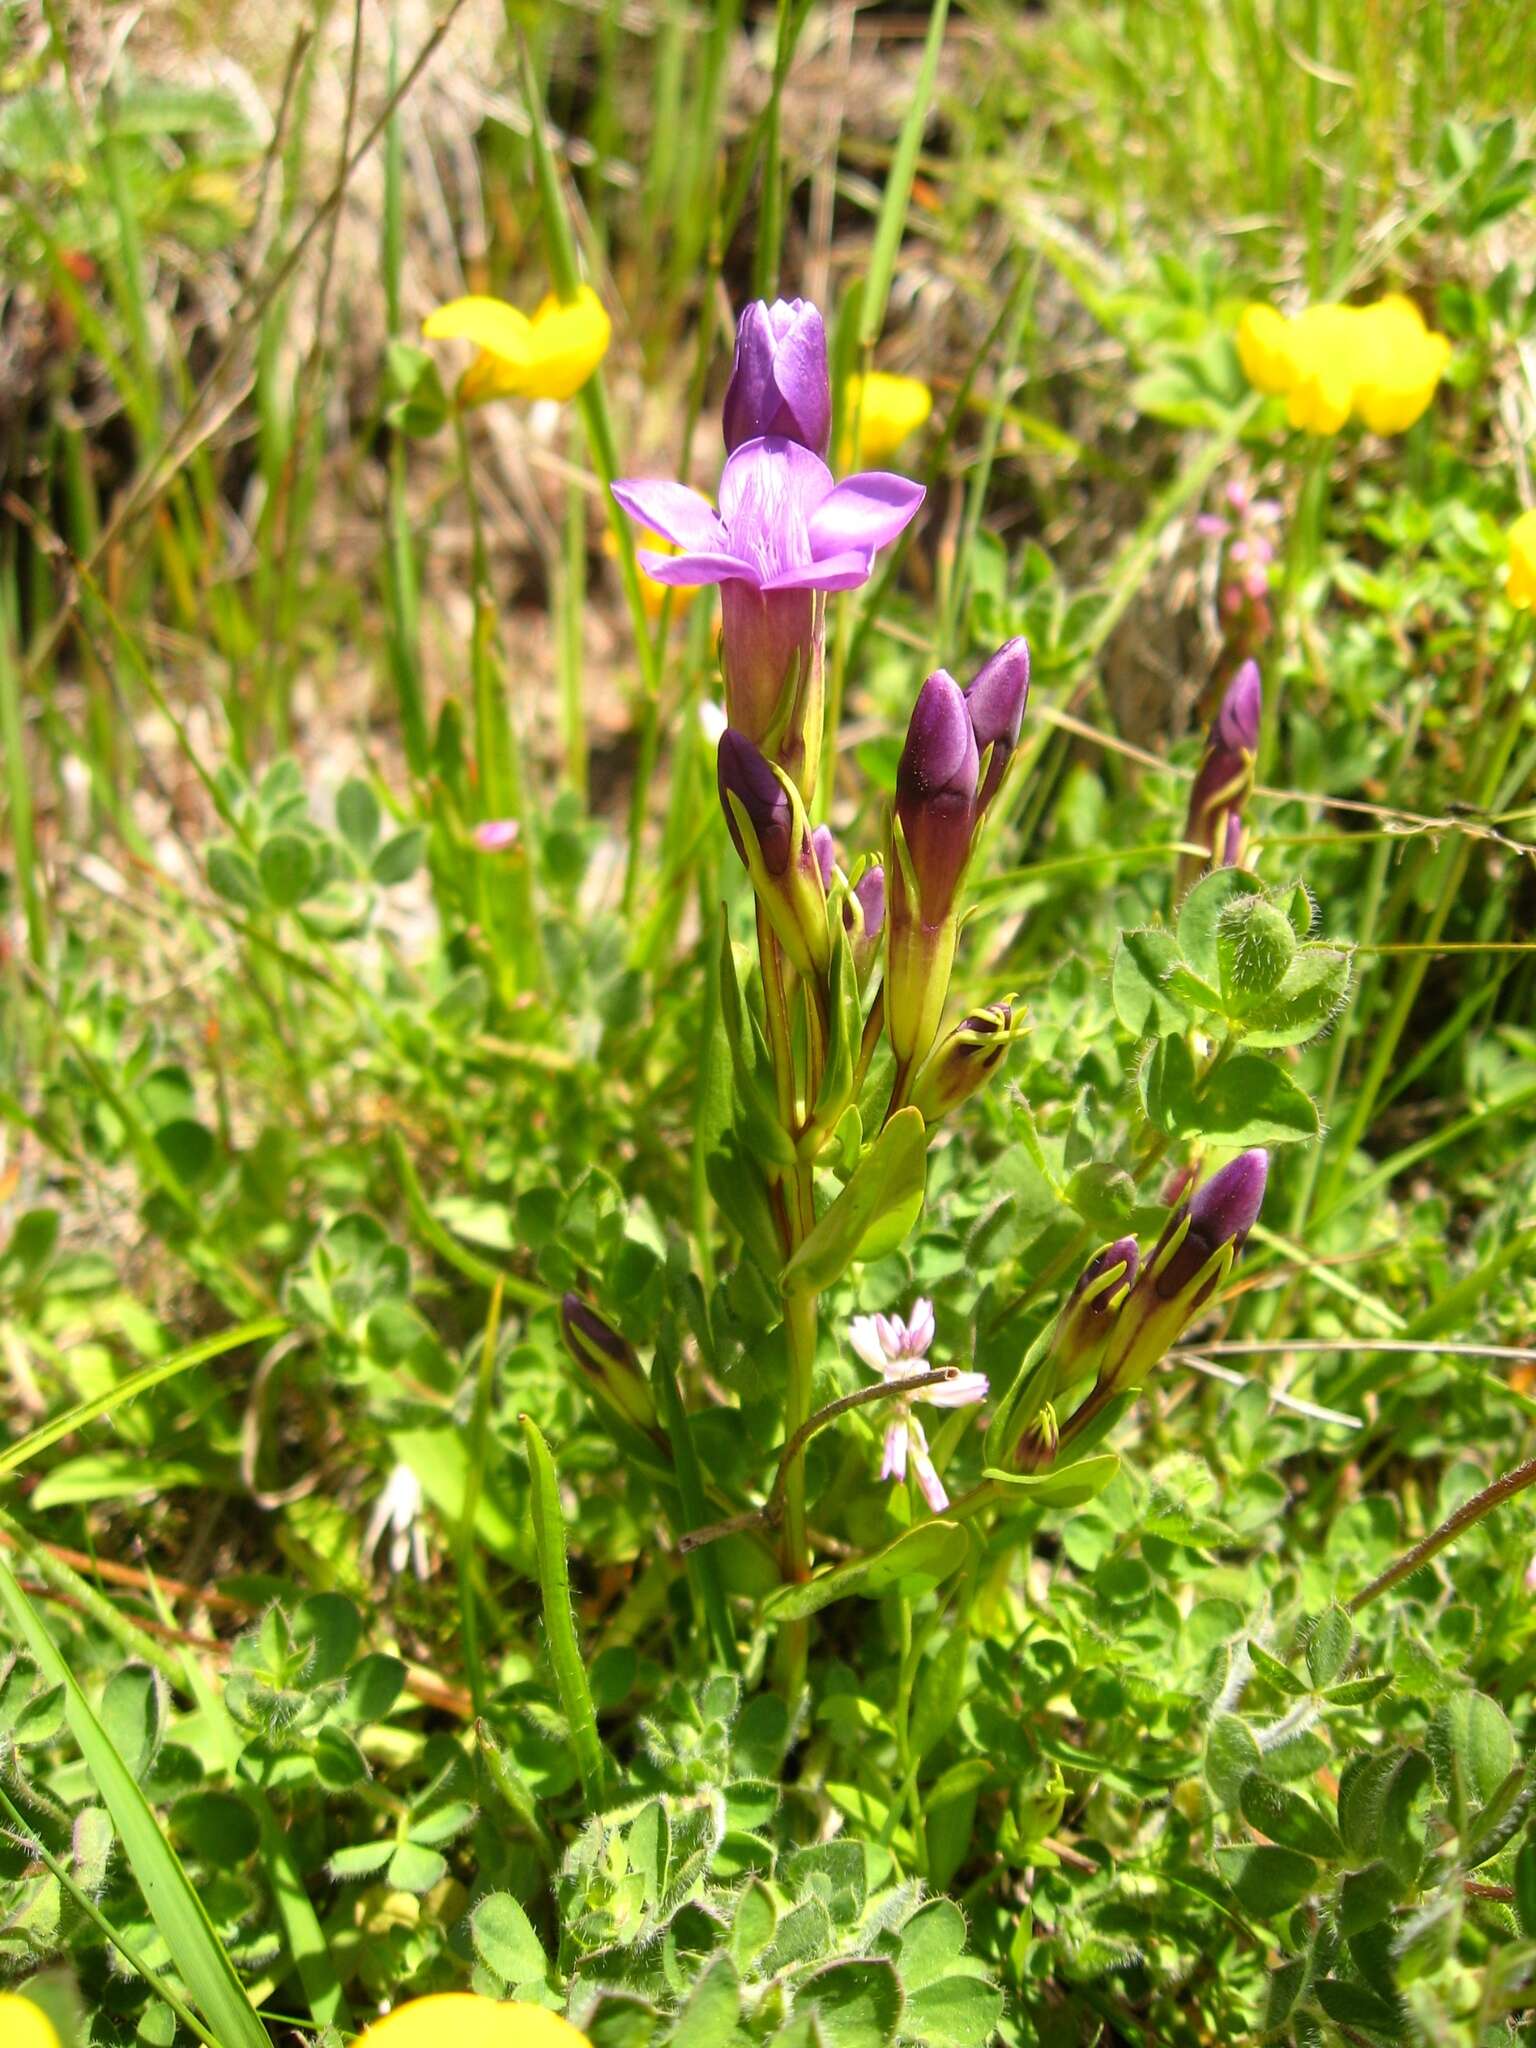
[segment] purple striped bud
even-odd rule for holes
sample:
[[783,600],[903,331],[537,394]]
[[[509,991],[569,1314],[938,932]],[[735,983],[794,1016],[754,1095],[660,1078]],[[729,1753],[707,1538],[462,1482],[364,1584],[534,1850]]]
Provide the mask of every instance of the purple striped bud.
[[1252,788],[1262,714],[1262,686],[1258,665],[1250,659],[1242,664],[1226,693],[1208,737],[1206,750],[1191,788],[1184,836],[1187,842],[1204,850],[1205,859],[1193,854],[1181,856],[1176,884],[1180,896],[1206,865],[1236,865],[1235,854],[1241,850],[1243,807]]
[[844,903],[843,913],[845,926],[850,936],[857,983],[861,990],[866,986],[880,950],[886,905],[885,875],[883,866],[876,862],[864,872],[855,883]]
[[1016,1031],[1012,999],[997,1002],[969,1016],[939,1043],[923,1066],[909,1098],[930,1125],[968,1098],[996,1069],[1006,1057]]
[[816,846],[795,783],[742,734],[729,727],[719,740],[716,781],[732,842],[751,877],[755,893],[792,966],[804,977],[824,976],[832,958],[826,892]]
[[923,921],[934,924],[948,915],[969,853],[977,814],[978,748],[965,696],[948,673],[940,669],[927,679],[914,706],[897,774],[896,809],[920,895]]
[[993,800],[1005,776],[1018,741],[1030,688],[1030,656],[1026,640],[1020,635],[1004,643],[978,673],[964,693],[982,766],[977,812],[984,813]]
[[886,1023],[900,1076],[910,1072],[928,1053],[937,1035],[948,990],[958,926],[954,899],[970,853],[977,816],[978,750],[965,697],[951,677],[941,669],[926,680],[914,707],[899,767],[887,878]]
[[717,783],[726,822],[739,857],[750,868],[751,862],[731,796],[735,797],[750,824],[765,871],[775,879],[786,873],[791,855],[793,812],[791,799],[769,761],[749,739],[729,727],[720,739],[717,755]]
[[781,436],[824,456],[832,417],[826,333],[821,313],[811,302],[798,300],[750,303],[739,319],[733,367],[724,402],[723,429],[728,452],[756,437]]
[[562,1295],[559,1327],[568,1352],[581,1371],[595,1397],[616,1409],[624,1420],[647,1433],[656,1431],[657,1417],[651,1390],[632,1346],[573,1291]]
[[1206,1182],[1173,1213],[1121,1311],[1093,1398],[1138,1387],[1226,1277],[1259,1214],[1267,1181],[1268,1154],[1260,1148],[1243,1152]]
[[1058,1316],[1047,1355],[1023,1412],[1033,1411],[1015,1449],[1015,1461],[1021,1470],[1039,1470],[1054,1457],[1060,1432],[1051,1401],[1069,1388],[1084,1382],[1099,1371],[1119,1315],[1136,1281],[1140,1256],[1136,1239],[1127,1236],[1101,1248],[1085,1267]]

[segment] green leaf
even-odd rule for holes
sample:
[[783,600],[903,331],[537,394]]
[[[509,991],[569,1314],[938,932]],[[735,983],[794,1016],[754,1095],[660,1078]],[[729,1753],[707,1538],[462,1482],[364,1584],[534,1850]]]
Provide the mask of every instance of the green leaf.
[[1246,1911],[1266,1920],[1292,1908],[1315,1887],[1318,1879],[1317,1866],[1310,1857],[1292,1849],[1275,1845],[1223,1847],[1213,1851],[1216,1868]]
[[1527,1765],[1517,1764],[1484,1807],[1474,1817],[1468,1831],[1463,1861],[1467,1868],[1479,1867],[1504,1848],[1523,1823],[1531,1796]]
[[814,2012],[818,2033],[827,2048],[884,2048],[894,2037],[902,2009],[902,1989],[893,1964],[885,1958],[860,1958],[835,1962],[799,1981],[795,1993],[796,2012]]
[[1326,1861],[1340,1860],[1344,1848],[1333,1822],[1305,1797],[1265,1775],[1261,1769],[1248,1773],[1240,1788],[1240,1808],[1249,1825],[1272,1842]]
[[263,901],[262,883],[256,867],[247,854],[231,841],[217,841],[208,848],[206,862],[209,884],[216,894],[243,909],[256,909]]
[[789,1171],[797,1163],[794,1142],[778,1116],[771,1063],[756,1020],[742,999],[732,945],[722,914],[718,961],[722,1016],[736,1090],[736,1116],[746,1146],[767,1166]]
[[1203,1112],[1197,1100],[1194,1061],[1185,1035],[1176,1032],[1158,1040],[1140,1067],[1139,1084],[1144,1112],[1153,1129],[1172,1137],[1201,1132]]
[[384,887],[396,886],[410,879],[420,865],[425,851],[426,833],[421,827],[410,827],[392,836],[379,848],[371,863],[370,872],[375,882]]
[[1223,1063],[1201,1087],[1195,1111],[1198,1132],[1222,1146],[1245,1147],[1311,1140],[1319,1136],[1320,1122],[1314,1102],[1284,1068],[1256,1053],[1237,1053]]
[[336,798],[337,825],[341,835],[358,858],[365,863],[370,856],[381,829],[381,814],[378,801],[370,784],[354,776],[343,783]]
[[933,1520],[917,1524],[877,1551],[836,1566],[801,1583],[782,1586],[766,1597],[760,1610],[764,1621],[776,1624],[801,1619],[854,1594],[873,1596],[900,1584],[909,1597],[917,1597],[958,1570],[966,1558],[969,1540],[964,1526],[954,1521]]
[[318,874],[318,858],[312,841],[300,833],[282,831],[273,834],[264,841],[258,852],[258,869],[264,895],[271,906],[278,909],[293,908],[311,892]]
[[447,1860],[435,1850],[407,1841],[398,1845],[390,1859],[386,1875],[386,1882],[395,1889],[421,1895],[431,1890],[448,1872]]
[[1102,1493],[1119,1471],[1120,1459],[1117,1453],[1104,1453],[1059,1466],[1052,1466],[1039,1473],[1023,1474],[988,1466],[983,1477],[1005,1489],[1010,1496],[1017,1496],[1043,1508],[1061,1508],[1081,1505]]
[[772,1893],[759,1878],[751,1878],[738,1896],[729,1939],[729,1951],[739,1970],[747,1970],[774,1939],[778,1921],[778,1908]]
[[945,1738],[957,1717],[965,1695],[965,1682],[970,1650],[970,1632],[964,1626],[949,1631],[936,1654],[921,1667],[913,1692],[908,1736],[910,1752],[915,1761],[923,1759]]
[[1452,1695],[1436,1711],[1425,1737],[1437,1784],[1450,1809],[1450,1818],[1458,1836],[1465,1840],[1470,1830],[1472,1813],[1494,1798],[1516,1765],[1513,1731],[1497,1702],[1480,1693],[1469,1691]]
[[1115,1011],[1123,1027],[1137,1040],[1184,1031],[1192,1020],[1190,1012],[1169,994],[1167,984],[1170,973],[1181,963],[1178,945],[1170,934],[1160,928],[1150,927],[1123,931],[1112,962],[1111,990]]
[[822,1293],[835,1284],[851,1262],[882,1257],[902,1244],[921,1212],[925,1189],[927,1137],[922,1114],[909,1106],[890,1119],[842,1192],[816,1223],[784,1270],[784,1292]]
[[143,1780],[153,1762],[163,1737],[166,1709],[165,1683],[158,1673],[143,1664],[131,1663],[116,1671],[108,1680],[102,1696],[100,1715],[102,1730],[136,1780]]
[[547,1650],[566,1717],[588,1809],[597,1810],[606,1776],[606,1761],[577,1637],[571,1599],[564,1523],[555,1464],[543,1437],[530,1415],[521,1416],[531,1482],[530,1510],[534,1529]]
[[513,1987],[542,1982],[547,1975],[547,1959],[541,1943],[524,1909],[512,1895],[504,1891],[488,1893],[477,1902],[470,1916],[471,1934],[477,1957],[504,1986]]
[[217,1144],[213,1134],[206,1126],[190,1118],[179,1118],[160,1126],[153,1134],[156,1147],[181,1185],[190,1189],[207,1176],[216,1158]]
[[1340,1932],[1347,1938],[1384,1923],[1390,1919],[1404,1887],[1385,1861],[1377,1860],[1366,1865],[1363,1869],[1345,1874],[1340,1886],[1338,1915]]
[[739,1980],[729,1954],[718,1954],[699,1978],[666,2038],[667,2048],[729,2048],[740,2011]]
[[1347,952],[1309,944],[1300,950],[1272,997],[1246,1011],[1240,1028],[1246,1045],[1275,1048],[1302,1044],[1317,1034],[1335,1015],[1347,997],[1352,971],[1351,957]]
[[74,1676],[37,1613],[4,1562],[0,1560],[0,1603],[49,1682],[64,1686],[69,1725],[100,1798],[111,1815],[127,1859],[177,1972],[223,2048],[270,2048],[269,2037],[212,1926],[201,1899],[169,1845],[155,1815],[89,1705]]
[[1247,1647],[1256,1675],[1289,1697],[1300,1697],[1306,1694],[1308,1687],[1289,1667],[1256,1642],[1250,1639]]
[[1219,1714],[1213,1719],[1207,1733],[1203,1773],[1220,1807],[1232,1813],[1240,1810],[1241,1788],[1250,1775],[1262,1768],[1262,1756],[1257,1741],[1247,1723],[1234,1714]]
[[1305,1648],[1305,1659],[1313,1687],[1320,1691],[1332,1684],[1348,1662],[1353,1643],[1353,1625],[1347,1611],[1336,1605],[1331,1607],[1317,1620],[1308,1633]]

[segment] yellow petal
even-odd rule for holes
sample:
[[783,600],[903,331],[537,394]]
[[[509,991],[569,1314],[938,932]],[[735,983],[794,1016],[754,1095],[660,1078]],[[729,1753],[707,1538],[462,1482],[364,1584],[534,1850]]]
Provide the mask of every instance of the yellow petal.
[[1360,309],[1338,305],[1325,304],[1307,307],[1291,324],[1290,346],[1293,377],[1289,393],[1288,416],[1292,425],[1313,434],[1328,435],[1336,432],[1347,422],[1363,366],[1364,333]]
[[1510,602],[1518,608],[1529,608],[1536,604],[1536,509],[1525,511],[1514,523],[1508,533],[1509,559],[1505,588]]
[[931,390],[920,379],[873,371],[866,378],[850,377],[845,398],[846,417],[859,420],[858,460],[861,466],[879,462],[892,456],[904,441],[925,424],[932,411],[933,400]]
[[606,354],[611,338],[611,320],[592,288],[582,285],[574,301],[564,305],[550,295],[538,307],[531,323],[531,344],[522,389],[531,397],[558,399],[570,398],[586,383]]
[[367,2028],[359,2039],[358,2048],[590,2048],[589,2039],[559,2015],[525,2002],[499,2002],[464,1993],[434,1995],[409,2002]]
[[9,1993],[0,1993],[0,2041],[4,2048],[61,2048],[58,2034],[41,2008],[29,1999]]
[[532,344],[532,324],[521,311],[504,301],[483,295],[470,295],[454,300],[435,310],[423,324],[423,336],[430,340],[469,340],[482,351],[512,365],[528,361]]
[[1385,435],[1406,431],[1428,409],[1452,351],[1446,336],[1427,330],[1416,309],[1407,300],[1385,300],[1365,310],[1365,363],[1357,387],[1355,406],[1368,430]]
[[1291,323],[1273,307],[1265,303],[1253,302],[1246,306],[1240,316],[1235,337],[1237,350],[1245,378],[1254,389],[1270,395],[1283,395],[1289,391],[1294,380]]

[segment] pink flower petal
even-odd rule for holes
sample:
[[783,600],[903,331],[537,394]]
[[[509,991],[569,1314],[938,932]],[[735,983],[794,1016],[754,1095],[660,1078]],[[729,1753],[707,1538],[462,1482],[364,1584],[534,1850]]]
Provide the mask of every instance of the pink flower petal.
[[675,586],[694,587],[738,579],[755,582],[755,575],[750,566],[736,557],[723,552],[694,552],[674,556],[643,548],[637,551],[637,560],[653,582]]
[[872,570],[873,556],[868,550],[853,549],[815,560],[809,564],[787,568],[764,580],[760,588],[772,592],[802,589],[829,591],[860,587],[869,580]]
[[834,486],[810,515],[809,530],[813,554],[823,559],[850,550],[871,552],[895,539],[915,515],[925,496],[924,487],[892,473],[875,471],[855,475]]
[[885,1432],[881,1473],[882,1480],[892,1478],[899,1480],[904,1479],[907,1459],[909,1434],[906,1421],[899,1421],[889,1424]]
[[986,1399],[989,1391],[988,1376],[975,1372],[962,1372],[955,1380],[924,1390],[919,1397],[938,1407],[952,1408],[975,1404]]
[[908,1356],[925,1356],[932,1345],[936,1334],[936,1324],[933,1303],[929,1298],[920,1297],[914,1303],[906,1324]]
[[883,1374],[887,1371],[888,1360],[878,1327],[878,1318],[867,1314],[853,1317],[848,1326],[848,1341],[860,1360],[876,1372]]

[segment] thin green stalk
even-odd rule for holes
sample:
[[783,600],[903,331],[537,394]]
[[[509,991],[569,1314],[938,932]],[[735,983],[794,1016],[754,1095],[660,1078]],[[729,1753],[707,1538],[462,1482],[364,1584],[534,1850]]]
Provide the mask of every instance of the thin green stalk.
[[589,791],[588,750],[584,695],[583,654],[583,620],[586,585],[586,492],[573,483],[567,487],[559,600],[558,662],[562,706],[565,773],[567,784],[586,810]]
[[[670,1339],[665,1335],[655,1350],[651,1375],[660,1419],[671,1445],[685,1530],[701,1526],[707,1513],[701,1470],[679,1391]],[[686,1553],[686,1567],[702,1608],[718,1654],[728,1670],[739,1670],[739,1654],[714,1550],[703,1548]]]
[[858,336],[861,349],[871,351],[883,328],[892,279],[905,227],[920,146],[932,102],[948,11],[948,0],[933,0],[920,66],[887,177],[864,286]]
[[48,953],[48,935],[39,875],[30,782],[23,731],[20,670],[15,653],[14,635],[16,628],[14,583],[7,564],[0,563],[0,751],[5,755],[11,845],[27,931],[29,955],[36,966],[42,968]]
[[[383,566],[388,662],[400,719],[402,740],[410,773],[419,784],[427,778],[430,761],[430,740],[419,644],[419,577],[412,520],[407,500],[407,438],[399,428],[389,427],[386,538]],[[390,338],[399,338],[403,320],[401,283],[404,255],[403,196],[403,138],[397,108],[392,110],[385,130],[383,258],[387,326]],[[398,85],[398,8],[391,10],[389,33],[388,90],[392,101]]]
[[560,1505],[557,1473],[549,1448],[532,1417],[525,1414],[520,1418],[528,1454],[531,1490],[530,1502],[548,1654],[567,1722],[588,1812],[598,1812],[603,1802],[607,1770],[594,1707],[580,1651],[571,1600],[564,1522]]
[[477,1719],[486,1716],[489,1691],[480,1645],[476,1581],[475,1531],[489,1441],[497,1339],[499,1333],[503,1291],[499,1278],[491,1293],[480,1357],[466,1448],[466,1464],[461,1517],[456,1535],[456,1572],[466,1672]]

